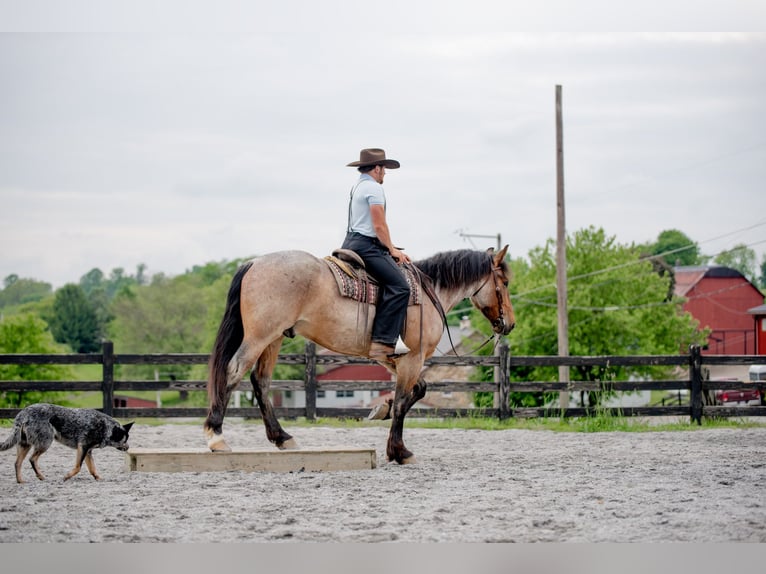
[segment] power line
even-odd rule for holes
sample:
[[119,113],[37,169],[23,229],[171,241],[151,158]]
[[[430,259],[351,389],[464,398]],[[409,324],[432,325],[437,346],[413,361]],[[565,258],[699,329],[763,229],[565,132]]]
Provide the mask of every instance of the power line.
[[[583,307],[573,306],[569,306],[569,310],[594,312],[594,314],[569,325],[572,327],[582,325],[597,320],[603,316],[595,313],[624,311],[643,308],[660,307],[667,305],[672,305],[677,306],[683,303],[678,299],[673,300],[625,306]],[[685,298],[687,302],[697,299],[707,298],[712,295],[743,288],[747,284],[741,283],[716,290]],[[551,329],[547,331],[515,342],[518,345],[528,343],[532,341],[554,336],[558,333],[556,329]],[[531,304],[551,308],[557,306],[554,304],[531,301],[526,301]],[[727,308],[719,303],[712,301],[727,310],[743,314],[739,311]],[[514,300],[518,301],[519,297],[515,297]]]
[[[677,301],[664,301],[630,306],[574,307],[570,306],[570,310],[607,312],[665,305],[670,304],[677,304]],[[530,294],[547,289],[556,287],[556,283],[549,283],[522,293],[513,294],[513,300],[531,305],[555,308],[557,304],[525,298]],[[572,281],[594,276],[648,262],[648,258],[631,261],[599,270],[570,277],[568,281]],[[707,243],[759,227],[766,224],[766,219],[754,224],[705,240],[699,243]],[[638,274],[635,274],[631,277],[614,278],[600,283],[585,285],[588,290],[612,282],[630,280],[641,275],[656,273],[651,270],[646,270]],[[696,244],[692,243],[688,245],[651,256],[657,258],[694,248]],[[470,312],[470,309],[457,309],[449,311],[447,315]],[[744,247],[752,247],[766,242],[766,238],[746,245]],[[718,252],[712,258],[732,250],[728,249]],[[687,298],[690,300],[701,296]]]
[[701,242],[704,243],[716,240],[749,230],[766,224],[766,219],[761,221],[747,227],[736,230]]
[[[602,274],[640,264],[645,263],[650,259],[647,258],[635,260],[594,271],[569,277],[568,280],[573,281]],[[766,225],[766,219],[750,226],[743,228],[709,239],[705,240],[699,243],[707,243],[713,241],[732,235],[753,229],[761,226]],[[692,242],[691,244],[651,256],[653,258],[658,258],[694,248],[698,245]],[[534,288],[524,293],[516,294],[516,297],[525,295],[556,286],[554,282]],[[745,245],[743,247],[751,247],[766,242],[766,240],[761,240]],[[713,255],[712,258],[732,250],[723,250]]]
[[[653,302],[631,305],[610,305],[594,307],[596,306],[569,306],[570,310],[598,312],[608,312],[639,309],[643,308],[658,307],[668,305],[678,305],[682,302],[678,299],[673,299],[668,301]],[[708,298],[712,295],[718,294],[746,287],[750,283],[740,283],[738,284],[703,293],[689,297],[684,297],[687,302],[699,299]],[[551,308],[555,308],[557,304],[525,299],[514,295],[514,301],[518,301],[525,302],[531,305]],[[740,311],[728,308],[719,303],[715,302],[718,306],[730,311],[742,314]]]

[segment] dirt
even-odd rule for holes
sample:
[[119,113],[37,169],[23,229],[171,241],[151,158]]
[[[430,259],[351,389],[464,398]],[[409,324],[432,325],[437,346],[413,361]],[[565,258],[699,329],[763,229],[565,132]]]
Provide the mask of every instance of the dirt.
[[[13,469],[15,450],[0,453],[0,542],[595,542],[766,542],[766,427],[637,433],[608,432],[591,434],[525,430],[480,431],[405,428],[405,443],[417,456],[418,464],[402,466],[384,460],[387,427],[381,423],[359,428],[292,427],[285,425],[303,447],[348,446],[377,449],[378,467],[372,470],[316,473],[157,473],[129,472],[123,454],[113,449],[96,451],[94,456],[102,481],[93,481],[86,469],[67,483],[61,480],[74,462],[74,451],[56,443],[39,461],[47,480],[37,481],[27,463],[24,468],[25,484],[16,484]],[[131,434],[131,447],[202,448],[205,443],[199,425],[177,424],[144,427],[139,421]],[[270,448],[261,424],[226,421],[226,436],[234,449]],[[0,429],[0,437],[5,438],[8,428]]]

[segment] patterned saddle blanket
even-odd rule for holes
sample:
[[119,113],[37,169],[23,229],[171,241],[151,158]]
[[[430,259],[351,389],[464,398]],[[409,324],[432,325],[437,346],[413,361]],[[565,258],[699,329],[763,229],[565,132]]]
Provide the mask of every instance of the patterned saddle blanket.
[[[376,304],[379,296],[379,285],[377,281],[363,270],[353,267],[348,263],[333,256],[326,256],[324,259],[336,280],[341,296],[363,303]],[[405,267],[403,270],[407,281],[410,287],[410,296],[409,305],[420,305],[422,297],[419,282],[412,270]]]

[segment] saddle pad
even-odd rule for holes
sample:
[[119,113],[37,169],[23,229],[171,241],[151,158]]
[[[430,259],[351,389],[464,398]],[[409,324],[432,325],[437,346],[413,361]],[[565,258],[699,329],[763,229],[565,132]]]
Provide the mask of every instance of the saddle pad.
[[[365,303],[376,304],[379,296],[379,286],[376,280],[365,273],[365,279],[360,278],[346,263],[330,255],[324,258],[336,280],[341,296]],[[421,292],[418,280],[410,269],[404,268],[404,273],[410,288],[410,297],[408,305],[421,305]]]

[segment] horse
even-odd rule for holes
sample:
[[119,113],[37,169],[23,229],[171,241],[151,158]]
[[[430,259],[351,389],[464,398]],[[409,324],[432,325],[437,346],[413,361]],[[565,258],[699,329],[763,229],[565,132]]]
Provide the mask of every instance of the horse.
[[[223,436],[223,421],[230,396],[248,371],[268,438],[278,449],[298,449],[295,439],[281,427],[268,394],[283,337],[298,334],[334,352],[368,358],[372,320],[365,321],[362,329],[359,324],[359,302],[341,296],[335,278],[326,262],[304,251],[281,251],[258,257],[242,265],[234,275],[229,289],[225,311],[217,335],[209,363],[208,392],[208,413],[203,427],[208,447],[213,452],[231,451]],[[446,251],[414,263],[435,296],[436,302],[424,296],[420,304],[409,306],[402,337],[411,352],[380,363],[396,375],[395,394],[390,410],[391,425],[386,450],[388,460],[403,464],[415,462],[414,454],[405,447],[403,439],[404,419],[410,408],[426,394],[426,383],[420,375],[425,360],[433,355],[445,327],[445,313],[465,298],[469,298],[491,324],[494,333],[507,336],[516,324],[508,290],[509,272],[505,258],[508,248],[507,244],[500,252],[471,250]],[[374,319],[374,306],[370,306],[370,316]]]

